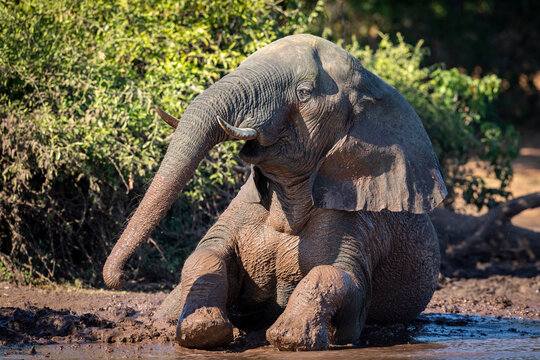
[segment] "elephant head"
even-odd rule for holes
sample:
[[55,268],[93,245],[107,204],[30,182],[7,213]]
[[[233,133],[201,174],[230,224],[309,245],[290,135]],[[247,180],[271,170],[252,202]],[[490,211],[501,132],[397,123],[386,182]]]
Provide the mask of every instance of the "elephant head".
[[287,185],[309,180],[314,207],[351,211],[379,211],[383,210],[421,213],[430,211],[445,197],[446,191],[432,146],[419,118],[409,104],[394,88],[364,68],[356,58],[329,41],[310,35],[293,35],[279,40],[252,54],[239,67],[203,92],[189,105],[180,121],[159,110],[160,115],[170,124],[177,127],[163,161],[144,198],[115,246],[104,267],[104,280],[110,287],[120,287],[123,281],[122,269],[128,259],[143,242],[165,214],[204,156],[217,143],[230,139],[247,140],[240,154],[243,160],[254,165],[255,170],[244,188],[246,201],[261,201],[265,191],[265,178]]

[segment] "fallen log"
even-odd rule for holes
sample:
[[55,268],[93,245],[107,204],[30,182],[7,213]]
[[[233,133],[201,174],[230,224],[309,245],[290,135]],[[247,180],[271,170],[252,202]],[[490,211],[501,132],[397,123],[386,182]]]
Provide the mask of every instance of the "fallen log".
[[513,261],[514,263],[531,264],[540,261],[540,233],[511,224],[511,219],[518,214],[525,210],[540,207],[540,191],[510,200],[492,209],[482,216],[465,215],[442,209],[435,209],[430,216],[438,234],[442,258],[442,269],[448,273],[460,267],[465,271],[477,267],[478,262]]

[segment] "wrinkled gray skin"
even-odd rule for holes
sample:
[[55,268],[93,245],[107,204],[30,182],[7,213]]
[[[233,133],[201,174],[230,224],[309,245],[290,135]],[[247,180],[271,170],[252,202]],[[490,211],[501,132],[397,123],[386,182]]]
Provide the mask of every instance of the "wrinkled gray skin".
[[161,306],[158,317],[179,318],[176,341],[182,346],[206,348],[225,345],[232,340],[232,324],[246,328],[264,324],[270,325],[266,334],[270,343],[282,350],[308,350],[327,349],[330,343],[349,343],[358,340],[365,320],[386,323],[410,321],[425,308],[435,290],[439,266],[439,253],[436,235],[427,215],[446,195],[437,160],[421,122],[406,100],[392,87],[362,67],[358,61],[341,48],[323,39],[308,35],[295,35],[277,41],[254,53],[238,68],[196,98],[180,120],[166,155],[148,191],[109,257],[104,268],[104,279],[109,286],[119,288],[124,281],[123,266],[162,218],[201,160],[214,145],[237,135],[221,126],[217,118],[250,134],[240,157],[253,165],[252,174],[237,196],[204,237],[184,265],[181,282]]

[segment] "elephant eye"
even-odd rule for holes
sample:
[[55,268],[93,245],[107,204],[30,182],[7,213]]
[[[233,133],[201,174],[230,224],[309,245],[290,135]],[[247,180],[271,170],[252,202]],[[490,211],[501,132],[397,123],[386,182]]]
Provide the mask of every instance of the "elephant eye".
[[313,90],[313,84],[311,83],[301,83],[297,88],[297,95],[298,99],[302,102],[304,102],[308,101],[311,97]]

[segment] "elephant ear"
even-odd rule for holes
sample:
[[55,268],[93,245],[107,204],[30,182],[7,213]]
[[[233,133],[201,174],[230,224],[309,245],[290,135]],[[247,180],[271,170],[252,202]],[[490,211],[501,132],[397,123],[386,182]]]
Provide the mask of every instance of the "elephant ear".
[[396,212],[405,211],[416,213],[429,212],[443,200],[447,193],[441,174],[440,167],[431,143],[419,117],[401,94],[374,74],[364,69],[359,81],[363,86],[351,101],[355,109],[356,114],[350,129],[347,134],[336,142],[326,155],[321,160],[311,178],[312,194],[315,207],[352,211],[364,210],[369,211],[379,211],[386,209]]

